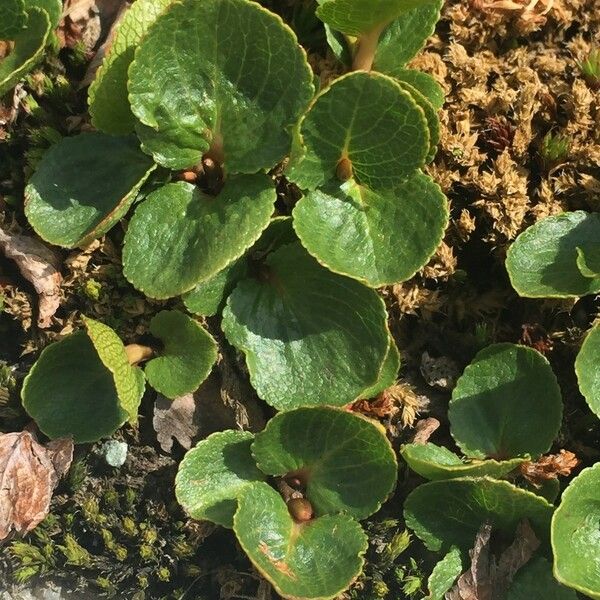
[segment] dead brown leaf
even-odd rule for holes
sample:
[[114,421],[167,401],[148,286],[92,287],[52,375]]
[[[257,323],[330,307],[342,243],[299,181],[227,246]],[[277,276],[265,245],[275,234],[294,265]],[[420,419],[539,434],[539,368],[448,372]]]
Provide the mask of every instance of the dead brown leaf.
[[59,306],[60,300],[60,288],[62,281],[62,276],[60,272],[60,262],[58,256],[46,246],[36,239],[20,234],[11,232],[0,228],[0,248],[6,257],[15,261],[23,277],[32,283],[39,297],[38,327],[45,328],[50,326],[52,318]]
[[521,464],[520,471],[524,478],[537,488],[545,481],[556,479],[560,476],[569,476],[571,472],[580,462],[576,455],[572,452],[562,449],[559,454],[552,454],[540,457],[537,461],[529,461]]
[[46,448],[37,442],[30,432],[25,431],[0,435],[0,540],[5,539],[13,529],[18,534],[24,534],[36,527],[45,517],[49,510],[51,497],[60,477],[65,474],[71,463],[73,451],[73,440],[62,439],[51,442]]
[[174,440],[178,441],[185,450],[191,448],[193,440],[197,437],[199,429],[197,405],[194,398],[194,394],[190,393],[175,399],[171,400],[161,395],[155,400],[153,419],[153,426],[156,432],[158,441],[163,451],[168,452],[172,450]]
[[411,443],[420,444],[426,444],[435,431],[440,427],[440,421],[433,417],[418,420],[415,426],[415,432]]

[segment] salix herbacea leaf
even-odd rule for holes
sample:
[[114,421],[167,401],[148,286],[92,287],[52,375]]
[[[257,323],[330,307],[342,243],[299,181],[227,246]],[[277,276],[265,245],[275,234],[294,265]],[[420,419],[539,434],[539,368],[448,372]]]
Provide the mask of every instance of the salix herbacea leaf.
[[431,104],[436,111],[442,108],[445,98],[444,90],[438,82],[429,74],[413,69],[400,69],[394,74],[394,78],[410,85],[419,91]]
[[441,560],[436,563],[428,579],[427,586],[429,593],[424,600],[444,600],[445,595],[450,589],[463,570],[462,558],[460,548],[452,547]]
[[580,391],[585,398],[591,410],[600,418],[600,325],[595,325],[587,335],[579,352],[576,359],[575,366]]
[[25,0],[25,8],[28,12],[31,8],[40,9],[47,13],[50,21],[50,28],[53,29],[57,27],[61,18],[63,10],[63,4],[62,0]]
[[317,190],[306,193],[294,208],[294,226],[300,239],[309,252],[332,271],[355,278],[372,287],[377,287],[407,280],[426,264],[442,240],[448,221],[448,204],[445,196],[437,184],[428,176],[419,171],[403,182],[387,190],[375,191],[351,180],[341,184],[333,181]]
[[354,178],[357,183],[371,189],[387,190],[401,183],[417,169],[423,166],[429,150],[429,134],[427,121],[423,112],[409,92],[405,91],[393,78],[376,73],[354,72],[338,78],[318,96],[300,123],[299,134],[301,147],[296,153],[288,170],[288,177],[304,189],[313,190],[332,180],[340,179],[340,163],[344,160],[350,172],[343,175],[342,179]]
[[465,551],[472,548],[477,533],[484,522],[489,521],[493,527],[512,541],[517,526],[521,520],[528,519],[538,538],[544,542],[548,540],[550,522],[553,510],[552,505],[539,496],[519,488],[506,481],[501,481],[486,477],[479,478],[462,478],[429,482],[418,487],[409,494],[404,505],[404,515],[406,523],[431,551],[447,550],[454,545]]
[[41,238],[53,244],[69,248],[86,245],[105,233],[122,218],[133,202],[141,186],[155,166],[149,158],[139,150],[138,142],[132,137],[115,137],[100,133],[84,133],[74,137],[63,139],[48,150],[40,162],[26,189],[25,213],[31,225]]
[[577,266],[581,274],[585,277],[595,279],[600,279],[600,240],[585,247],[577,247]]
[[144,371],[150,385],[160,393],[169,398],[174,399],[196,390],[209,374],[217,358],[217,345],[214,339],[198,322],[181,312],[175,310],[158,312],[151,321],[149,327],[151,335],[163,342],[157,356],[146,363]]
[[284,501],[276,491],[265,483],[253,483],[244,487],[238,498],[238,508],[234,517],[234,530],[240,544],[256,568],[274,587],[279,594],[287,598],[329,600],[335,598],[350,585],[361,572],[368,543],[367,538],[358,522],[347,515],[326,515],[304,523],[298,523],[293,520]]
[[468,476],[472,477],[481,476],[488,476],[496,478],[500,478],[512,471],[528,459],[528,457],[511,459],[506,461],[486,460],[474,460],[466,462],[446,447],[436,445],[432,443],[420,444],[411,443],[403,446],[401,452],[402,457],[411,469],[428,480],[450,479]]
[[401,362],[401,358],[400,353],[394,340],[390,334],[390,340],[388,350],[377,381],[374,385],[366,389],[360,394],[361,398],[368,399],[374,398],[387,389],[396,383]]
[[578,596],[574,591],[560,584],[554,577],[552,571],[552,566],[543,556],[534,556],[529,562],[519,569],[514,578],[507,592],[506,600],[531,600],[536,597],[543,598],[543,600],[577,600]]
[[254,2],[247,0],[183,0],[172,5],[152,26],[139,47],[129,72],[129,96],[133,112],[141,122],[138,131],[145,150],[153,155],[157,162],[172,169],[181,169],[196,165],[206,153],[223,162],[227,173],[252,173],[275,166],[290,150],[292,128],[314,94],[312,74],[305,55],[290,28],[278,17]]
[[563,493],[560,504],[552,519],[551,535],[554,558],[554,575],[561,583],[577,590],[589,598],[600,599],[600,517],[600,462],[591,467],[586,468],[574,479]]
[[260,397],[279,410],[322,404],[342,406],[358,398],[363,390],[376,383],[390,344],[384,304],[377,294],[354,280],[334,274],[319,265],[297,242],[281,247],[266,258],[258,278],[241,280],[231,295],[224,310],[222,328],[228,340],[245,354],[252,384]]
[[505,459],[529,454],[536,457],[548,451],[560,428],[563,408],[560,389],[551,367],[546,358],[534,349],[513,344],[502,343],[489,346],[478,353],[459,379],[453,392],[448,411],[452,435],[463,452],[467,456],[480,459],[488,457]]
[[577,297],[600,292],[600,276],[590,277],[580,270],[578,260],[580,253],[590,252],[589,248],[597,247],[600,239],[600,214],[575,211],[544,218],[520,234],[508,250],[506,266],[512,285],[519,295],[526,297]]
[[267,474],[279,476],[289,475],[297,477],[306,489],[305,497],[310,501],[317,516],[332,513],[346,513],[357,519],[363,519],[376,512],[392,491],[396,481],[397,463],[395,454],[381,426],[361,416],[339,409],[327,407],[311,407],[280,413],[270,420],[265,429],[257,435],[252,445],[252,452],[260,469]]
[[24,0],[4,0],[0,9],[0,40],[13,40],[25,28],[27,21],[27,14],[25,8],[25,4]]
[[131,111],[128,96],[128,69],[134,57],[135,50],[145,34],[161,12],[170,4],[173,0],[137,0],[121,20],[107,55],[97,72],[96,76],[89,89],[88,98],[89,110],[93,125],[99,130],[115,135],[121,135],[134,132],[136,120]]
[[138,206],[127,231],[123,252],[124,276],[137,288],[152,298],[169,298],[191,290],[196,285],[213,277],[238,258],[257,240],[268,225],[274,209],[276,194],[273,182],[266,174],[230,176],[217,196],[210,196],[191,184],[180,182],[168,184],[152,193]]
[[243,488],[253,482],[265,480],[266,476],[257,468],[250,449],[254,434],[241,431],[224,431],[214,433],[187,452],[178,469],[175,491],[177,499],[189,516],[198,520],[208,520],[228,528],[233,527],[233,516],[237,507],[237,498]]

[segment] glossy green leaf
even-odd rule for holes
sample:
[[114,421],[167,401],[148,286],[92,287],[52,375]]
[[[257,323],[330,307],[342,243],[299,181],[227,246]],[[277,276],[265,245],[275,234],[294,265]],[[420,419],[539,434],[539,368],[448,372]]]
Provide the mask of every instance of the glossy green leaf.
[[127,420],[128,414],[121,406],[112,374],[102,363],[91,340],[84,331],[79,331],[45,348],[25,379],[22,391],[23,406],[44,434],[53,439],[72,436],[76,443],[92,442],[112,434]]
[[543,355],[531,348],[512,344],[505,343],[492,345],[479,352],[460,378],[453,392],[448,411],[452,435],[465,455],[474,458],[487,458],[505,459],[527,454],[536,457],[548,451],[560,428],[563,408],[560,389],[550,365]]
[[268,226],[276,198],[274,184],[266,174],[228,177],[223,188],[217,197],[207,195],[194,185],[183,182],[168,184],[152,193],[137,209],[129,224],[123,252],[124,276],[138,289],[153,298],[169,298],[191,290],[195,285],[212,277],[241,256],[259,237],[262,231]]
[[533,558],[517,572],[507,592],[506,600],[532,600],[538,598],[542,600],[577,600],[578,596],[575,592],[559,584],[553,576],[551,564],[543,557],[537,556]]
[[332,28],[352,36],[359,36],[385,25],[401,15],[425,4],[428,0],[324,0],[317,10],[317,16]]
[[508,482],[485,477],[454,479],[425,483],[411,492],[404,503],[404,515],[406,523],[432,552],[447,549],[454,545],[465,551],[472,548],[475,537],[482,523],[488,521],[499,531],[512,540],[517,526],[522,519],[528,519],[538,538],[544,542],[548,540],[549,527],[553,509],[552,505],[539,496],[516,487]]
[[396,481],[398,467],[395,454],[381,426],[359,415],[340,409],[325,407],[311,407],[280,413],[270,420],[265,429],[257,435],[252,446],[252,452],[260,469],[270,475],[282,476],[292,474],[300,479],[306,489],[306,496],[313,506],[316,516],[341,512],[346,513],[357,519],[363,519],[376,512],[392,491]]
[[429,101],[436,111],[441,109],[445,100],[445,94],[443,89],[437,81],[429,74],[419,71],[411,69],[400,69],[394,73],[394,77],[400,81],[408,84],[417,89]]
[[238,498],[239,506],[234,518],[234,529],[240,544],[257,569],[274,587],[279,594],[287,598],[326,600],[332,599],[348,587],[361,572],[364,562],[363,556],[367,548],[367,538],[359,524],[348,515],[327,515],[302,524],[294,522],[281,496],[265,483],[254,483],[245,487]]
[[563,493],[560,505],[554,514],[551,531],[554,560],[554,574],[560,582],[592,598],[600,600],[600,462],[592,467],[585,469],[574,479]]
[[411,469],[428,480],[450,479],[468,476],[472,477],[485,476],[500,478],[517,468],[521,464],[528,458],[516,458],[504,461],[486,460],[474,460],[466,463],[458,456],[445,447],[441,447],[431,443],[424,444],[407,444],[402,447],[401,455]]
[[395,384],[397,380],[401,362],[401,355],[394,341],[390,334],[390,340],[387,354],[381,370],[376,384],[364,390],[361,394],[361,398],[368,399],[374,398],[387,389]]
[[14,47],[8,55],[0,61],[0,96],[4,94],[18,83],[40,60],[49,37],[51,26],[47,12],[38,8],[31,8],[27,13],[27,26],[14,36]]
[[237,507],[237,498],[243,488],[252,482],[265,480],[265,475],[257,468],[251,453],[250,448],[254,435],[248,432],[238,431],[225,431],[214,433],[187,452],[179,467],[176,479],[175,493],[178,501],[190,517],[199,520],[208,520],[228,528],[233,527],[233,516]]
[[65,247],[85,246],[105,233],[123,217],[133,202],[140,188],[154,167],[150,159],[140,151],[136,140],[131,137],[114,137],[99,133],[85,133],[74,137],[63,139],[48,150],[40,162],[25,191],[26,197],[25,212],[30,223],[40,237],[53,244]]
[[384,303],[376,293],[355,281],[332,273],[320,266],[297,242],[280,248],[266,258],[260,278],[242,280],[230,296],[223,314],[222,329],[230,342],[245,354],[252,384],[260,397],[279,410],[322,404],[342,406],[358,398],[363,390],[373,385],[378,378],[388,349],[389,341]]
[[577,267],[582,275],[587,278],[600,279],[600,243],[593,243],[584,248],[577,247]]
[[377,287],[407,280],[428,262],[443,238],[449,215],[447,199],[438,185],[427,175],[418,172],[403,183],[385,191],[373,191],[350,180],[342,184],[332,182],[321,189],[309,192],[299,201],[294,210],[294,226],[302,243],[313,256],[332,271],[355,278],[372,287]]
[[[63,0],[25,0],[25,8],[28,12],[31,8],[40,9],[46,12],[50,20],[50,25],[51,29],[55,29],[59,25],[63,10]],[[7,0],[3,0],[4,3]]]
[[24,0],[4,0],[0,9],[0,40],[13,40],[25,28],[27,21],[27,17]]
[[526,297],[577,297],[600,292],[600,277],[592,278],[584,276],[578,268],[578,248],[585,252],[586,247],[597,244],[600,237],[600,214],[577,211],[548,217],[539,221],[519,235],[507,253],[506,266],[512,285],[519,295]]
[[124,344],[116,333],[109,327],[98,321],[84,317],[84,324],[88,335],[102,363],[112,375],[121,406],[128,413],[128,420],[132,423],[136,423],[138,419],[138,410],[145,388],[145,381],[143,373],[140,368],[130,365],[127,356]]
[[429,131],[424,114],[411,95],[407,92],[392,78],[377,73],[355,72],[338,78],[318,96],[300,123],[300,134],[303,147],[297,156],[293,156],[287,176],[304,189],[313,190],[335,178],[338,165],[343,158],[351,162],[353,177],[358,183],[371,189],[387,190],[401,183],[415,170],[423,166],[429,150]]
[[458,548],[453,547],[447,553],[434,567],[427,584],[429,593],[424,600],[444,600],[445,593],[450,590],[455,581],[463,571],[461,552]]
[[162,347],[157,356],[146,363],[144,371],[150,385],[164,396],[174,399],[196,390],[209,374],[217,359],[217,345],[214,339],[198,322],[181,312],[175,310],[171,311],[162,311],[155,315],[150,323],[150,333],[162,342]]
[[424,46],[428,38],[434,33],[436,24],[439,19],[443,0],[434,0],[430,2],[423,2],[399,16],[384,30],[379,39],[376,50],[373,67],[377,71],[396,77],[409,60],[413,58]]
[[587,335],[576,359],[575,366],[580,391],[585,398],[591,410],[600,418],[600,325],[596,325]]
[[215,155],[223,154],[227,173],[252,173],[275,166],[290,151],[291,130],[313,95],[312,72],[294,34],[281,19],[255,3],[247,0],[183,0],[176,3],[157,20],[138,49],[130,70],[129,95],[133,112],[144,125],[138,129],[145,150],[153,154],[157,162],[172,169],[194,166],[211,147]]
[[156,20],[159,15],[173,0],[137,0],[120,21],[118,28],[107,55],[97,72],[96,77],[89,89],[88,102],[93,125],[99,130],[115,135],[121,135],[134,132],[136,120],[130,108],[127,85],[128,79],[128,69],[134,57],[135,50],[149,28]]

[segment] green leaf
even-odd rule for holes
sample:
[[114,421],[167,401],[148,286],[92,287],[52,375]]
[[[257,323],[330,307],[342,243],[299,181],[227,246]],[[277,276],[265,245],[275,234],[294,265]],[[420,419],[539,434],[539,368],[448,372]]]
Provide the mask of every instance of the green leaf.
[[352,36],[360,36],[386,24],[405,13],[423,5],[428,0],[324,0],[317,9],[317,16],[332,28]]
[[38,235],[52,244],[70,248],[84,246],[105,233],[123,217],[133,202],[141,186],[155,167],[149,158],[139,150],[138,143],[133,137],[114,137],[99,133],[85,133],[74,137],[63,139],[48,150],[40,162],[25,191],[26,197],[25,212],[30,223]]
[[327,600],[335,597],[349,586],[361,572],[364,562],[363,556],[368,546],[367,538],[359,524],[348,515],[328,515],[300,524],[293,521],[281,496],[265,483],[253,483],[243,489],[238,499],[239,505],[234,518],[234,529],[240,544],[257,569],[274,587],[279,594],[287,598]]
[[241,431],[224,431],[214,433],[187,452],[178,469],[175,491],[177,499],[189,516],[198,520],[208,520],[228,528],[233,527],[233,516],[237,507],[237,499],[242,489],[252,482],[265,480],[265,476],[256,466],[250,450],[253,434]]
[[259,261],[272,252],[283,246],[297,242],[298,238],[293,228],[292,221],[292,217],[284,216],[279,216],[271,219],[269,225],[263,232],[258,240],[248,252],[248,258],[252,261]]
[[559,584],[553,576],[551,564],[543,557],[537,556],[533,558],[517,572],[507,593],[506,600],[531,600],[537,598],[541,598],[544,600],[577,600],[578,596],[575,592]]
[[429,74],[419,71],[411,69],[400,69],[394,73],[394,77],[400,81],[408,84],[420,91],[423,96],[428,100],[436,111],[441,109],[445,100],[445,94],[443,89],[437,81]]
[[411,95],[407,92],[392,78],[377,73],[353,72],[338,78],[318,96],[300,123],[300,133],[303,149],[291,162],[287,176],[302,188],[313,190],[335,178],[340,160],[350,161],[352,169],[351,174],[358,183],[371,189],[387,190],[401,183],[417,169],[423,166],[429,150],[429,132],[424,114]]
[[292,475],[300,479],[317,516],[333,513],[344,512],[360,520],[376,512],[392,491],[396,481],[398,465],[395,454],[381,426],[359,415],[340,409],[325,407],[311,407],[277,414],[256,437],[252,447],[252,452],[260,469],[265,473],[276,476]]
[[161,12],[170,4],[173,0],[137,0],[122,18],[108,53],[99,69],[89,89],[88,102],[93,125],[99,130],[115,135],[123,135],[133,132],[137,122],[130,108],[127,85],[129,67],[134,57],[135,50],[150,26],[154,23]]
[[379,376],[389,345],[385,306],[376,293],[355,281],[332,273],[320,266],[297,242],[280,248],[266,258],[260,278],[242,280],[230,296],[223,314],[222,328],[229,342],[245,353],[252,384],[260,397],[279,410],[322,404],[342,406],[358,398],[363,390],[375,383]]
[[484,477],[455,479],[425,483],[411,492],[406,499],[404,506],[404,516],[407,524],[432,552],[447,549],[454,545],[463,550],[472,548],[475,537],[482,523],[489,520],[493,527],[512,540],[517,526],[523,518],[528,519],[538,538],[543,541],[547,540],[553,508],[546,500],[530,492],[520,489],[508,482]]
[[465,455],[471,457],[504,459],[529,454],[536,457],[548,451],[560,428],[563,408],[560,389],[551,367],[545,357],[532,348],[506,343],[490,345],[478,353],[459,379],[453,392],[448,411],[452,435]]
[[428,38],[434,33],[436,25],[439,19],[443,0],[434,0],[430,2],[421,3],[414,8],[405,12],[391,23],[383,32],[380,37],[377,45],[373,67],[377,71],[396,77],[403,68],[424,46]]
[[273,211],[276,194],[272,180],[265,174],[230,176],[217,197],[209,196],[193,185],[183,182],[168,184],[157,190],[138,206],[127,231],[123,252],[124,276],[137,288],[150,297],[163,299],[179,295],[192,289],[195,285],[212,277],[241,256],[259,237],[268,224]]
[[360,394],[361,398],[369,399],[374,398],[387,389],[396,383],[401,362],[401,358],[400,353],[392,336],[390,334],[390,340],[388,350],[376,384],[366,389]]
[[460,550],[453,546],[448,552],[434,567],[427,584],[429,595],[423,600],[444,600],[445,593],[450,590],[454,582],[463,571],[462,559]]
[[46,12],[50,20],[50,26],[52,30],[56,28],[61,20],[63,9],[63,4],[62,0],[25,0],[25,8],[28,13],[32,8],[36,9],[40,9]]
[[600,214],[577,211],[548,217],[539,221],[519,235],[507,253],[506,266],[512,285],[519,295],[526,297],[577,297],[600,292],[600,277],[591,278],[583,275],[578,267],[578,248],[585,249],[587,246],[597,244],[600,237]]
[[138,410],[145,388],[145,381],[141,368],[130,366],[124,345],[114,330],[98,321],[84,317],[83,319],[86,331],[102,363],[112,375],[121,406],[129,415],[128,420],[132,423],[137,423],[138,417]]
[[40,60],[49,37],[51,26],[47,12],[37,8],[31,8],[27,13],[27,26],[14,36],[14,46],[10,54],[0,61],[0,96],[4,94],[18,83]]
[[0,40],[13,40],[24,29],[27,23],[27,14],[25,10],[25,5],[24,0],[3,0],[3,4],[0,16]]
[[253,2],[246,0],[181,0],[159,17],[140,46],[130,69],[129,95],[133,112],[144,125],[139,131],[145,150],[152,153],[157,162],[172,169],[183,169],[196,164],[210,148],[215,155],[223,154],[227,173],[252,173],[275,166],[290,150],[291,130],[313,95],[312,72],[293,32],[280,18]]
[[485,476],[500,478],[512,471],[528,459],[528,457],[511,459],[506,461],[484,460],[474,460],[470,462],[465,462],[458,456],[445,447],[441,447],[431,443],[424,444],[406,444],[402,447],[401,455],[412,470],[428,480],[450,479],[468,476],[472,477]]
[[53,439],[72,436],[76,443],[92,442],[112,434],[127,420],[128,414],[121,406],[112,374],[101,361],[91,340],[84,331],[79,331],[45,348],[25,379],[22,391],[23,406],[44,434]]
[[294,207],[294,226],[300,239],[309,252],[330,270],[356,279],[374,288],[407,280],[428,262],[443,238],[449,215],[447,199],[439,187],[428,175],[418,172],[404,182],[386,191],[373,191],[350,180],[342,184],[332,182],[320,189],[306,194]]
[[596,325],[587,335],[576,359],[575,366],[580,391],[585,398],[591,410],[600,418],[600,370],[598,366],[600,363],[600,325]]
[[551,534],[554,559],[554,574],[558,581],[594,599],[600,599],[600,555],[598,551],[600,540],[600,462],[591,467],[586,468],[574,479],[563,493],[560,505],[556,511],[552,520]]
[[174,399],[196,390],[209,374],[217,359],[217,345],[214,339],[198,322],[181,312],[175,311],[162,311],[155,315],[150,323],[150,333],[162,341],[162,347],[158,357],[151,359],[145,366],[144,371],[150,385],[164,396]]
[[585,248],[577,247],[577,266],[581,274],[585,277],[595,279],[600,279],[600,244],[594,243]]

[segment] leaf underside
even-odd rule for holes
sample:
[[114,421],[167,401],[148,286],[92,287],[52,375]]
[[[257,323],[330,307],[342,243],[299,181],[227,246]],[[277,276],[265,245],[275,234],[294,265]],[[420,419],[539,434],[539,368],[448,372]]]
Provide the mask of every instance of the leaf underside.
[[581,393],[585,398],[591,410],[600,418],[600,371],[599,367],[600,361],[600,325],[596,325],[587,335],[576,359],[575,368]]

